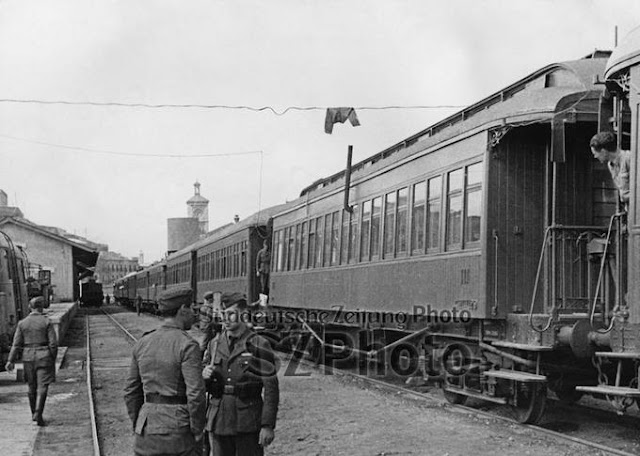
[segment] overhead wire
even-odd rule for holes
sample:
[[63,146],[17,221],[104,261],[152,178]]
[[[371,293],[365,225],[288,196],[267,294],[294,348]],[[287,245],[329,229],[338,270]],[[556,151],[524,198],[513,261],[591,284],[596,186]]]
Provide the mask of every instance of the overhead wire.
[[[0,103],[36,104],[47,105],[93,106],[98,107],[117,107],[132,108],[155,109],[210,109],[233,110],[244,110],[256,112],[270,112],[277,116],[282,116],[292,111],[323,111],[329,107],[317,106],[290,106],[280,110],[271,106],[267,106],[257,107],[245,105],[203,104],[180,104],[164,103],[160,104],[148,103],[118,102],[72,101],[68,100],[15,99],[7,98],[0,99]],[[404,109],[416,110],[425,109],[455,109],[464,108],[464,105],[390,105],[386,106],[350,106],[357,110],[381,110]]]

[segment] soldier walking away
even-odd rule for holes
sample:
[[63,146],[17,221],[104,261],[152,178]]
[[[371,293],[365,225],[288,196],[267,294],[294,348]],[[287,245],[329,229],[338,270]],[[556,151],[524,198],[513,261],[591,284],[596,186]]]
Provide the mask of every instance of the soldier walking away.
[[269,294],[269,282],[270,268],[271,256],[267,240],[264,240],[262,249],[258,251],[256,261],[256,274],[260,279],[261,284],[260,293],[267,295]]
[[137,295],[136,300],[136,307],[137,315],[140,315],[141,313],[141,312],[143,301],[142,297],[139,295]]
[[268,341],[251,330],[245,322],[248,313],[246,297],[240,293],[224,293],[221,298],[224,315],[224,328],[210,343],[204,357],[202,376],[206,379],[207,390],[210,395],[210,404],[207,411],[206,429],[208,433],[213,455],[230,456],[262,456],[265,447],[273,441],[279,398],[279,387],[274,354]]
[[6,366],[7,371],[12,372],[14,368],[14,364],[21,351],[24,370],[25,379],[28,384],[28,395],[32,416],[32,420],[36,422],[38,426],[45,426],[43,415],[49,384],[55,381],[55,363],[58,347],[57,337],[52,322],[42,313],[45,301],[41,295],[30,300],[29,305],[31,312],[26,318],[19,322],[14,337],[13,343]]
[[124,399],[135,432],[134,455],[199,455],[201,451],[206,408],[204,383],[201,374],[202,354],[197,342],[185,331],[190,329],[196,318],[192,308],[192,291],[184,288],[162,292],[159,297],[158,309],[166,319],[159,328],[143,335],[133,349],[132,360],[125,390]]
[[219,318],[219,313],[214,302],[214,293],[210,291],[204,294],[204,303],[200,308],[199,312],[200,316],[199,327],[203,334],[204,338],[201,344],[201,348],[203,352],[205,351],[210,342],[221,329],[221,325],[218,320]]

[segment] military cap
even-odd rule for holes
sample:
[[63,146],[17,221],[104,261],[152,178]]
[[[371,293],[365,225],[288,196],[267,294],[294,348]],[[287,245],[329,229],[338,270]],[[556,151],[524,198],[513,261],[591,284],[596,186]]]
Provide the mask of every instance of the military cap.
[[42,296],[39,296],[32,298],[29,303],[29,305],[33,308],[44,308],[44,306],[45,302],[43,297]]
[[180,288],[162,291],[158,298],[158,310],[161,312],[173,310],[185,305],[190,305],[192,302],[192,289],[187,287],[188,288]]
[[239,292],[227,292],[222,294],[221,299],[221,304],[224,309],[228,308],[234,305],[238,305],[241,309],[247,306],[247,301],[245,295]]
[[209,291],[204,294],[204,299],[207,300],[212,300],[214,296],[214,293],[211,291]]

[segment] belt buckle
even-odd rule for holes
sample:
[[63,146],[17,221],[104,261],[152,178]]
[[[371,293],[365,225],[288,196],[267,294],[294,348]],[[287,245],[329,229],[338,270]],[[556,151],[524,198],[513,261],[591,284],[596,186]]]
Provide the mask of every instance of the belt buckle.
[[235,386],[233,385],[224,385],[224,394],[235,394]]

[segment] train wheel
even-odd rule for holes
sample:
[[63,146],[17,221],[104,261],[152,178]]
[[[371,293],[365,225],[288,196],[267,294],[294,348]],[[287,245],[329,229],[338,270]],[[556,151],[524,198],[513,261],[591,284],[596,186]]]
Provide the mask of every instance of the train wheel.
[[528,424],[536,424],[542,419],[546,406],[547,393],[546,386],[537,383],[517,384],[517,402],[513,407],[515,418],[519,423]]

